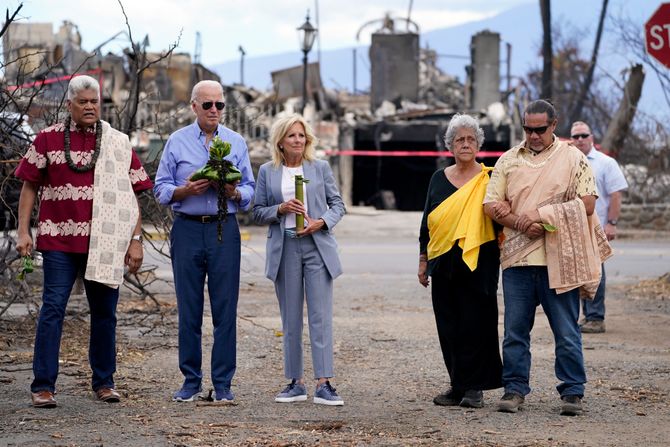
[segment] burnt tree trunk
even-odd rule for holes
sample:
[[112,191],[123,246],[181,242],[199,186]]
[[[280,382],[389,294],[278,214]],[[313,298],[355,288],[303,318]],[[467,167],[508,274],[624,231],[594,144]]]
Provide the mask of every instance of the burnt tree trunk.
[[605,21],[607,8],[608,4],[608,0],[603,0],[603,2],[591,58],[588,70],[585,77],[582,87],[577,97],[577,101],[569,114],[568,119],[563,120],[562,130],[561,134],[567,134],[570,129],[571,123],[575,121],[580,120],[583,108],[589,94],[590,87],[593,80],[594,71],[596,66],[599,48]]
[[551,100],[553,93],[552,89],[553,75],[553,55],[552,44],[551,25],[550,0],[540,0],[540,6],[543,29],[543,42],[542,46],[543,62],[543,66],[541,92],[542,99],[547,99]]
[[123,111],[124,116],[121,131],[130,136],[136,129],[136,117],[140,101],[140,94],[142,87],[142,83],[143,73],[147,66],[146,44],[141,46],[139,43],[131,43],[133,47],[134,57],[130,57],[130,67],[131,85],[129,91],[128,101]]
[[640,98],[645,75],[642,64],[637,64],[631,67],[629,77],[624,88],[623,97],[618,109],[613,118],[610,122],[605,135],[601,143],[604,150],[609,152],[614,158],[618,158],[630,129],[631,124],[634,118],[638,102]]

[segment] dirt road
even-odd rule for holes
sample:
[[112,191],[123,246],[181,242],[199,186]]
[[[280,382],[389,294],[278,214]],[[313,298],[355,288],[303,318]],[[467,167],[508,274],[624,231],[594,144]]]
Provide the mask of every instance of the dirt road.
[[[416,253],[377,253],[379,266],[396,256],[403,270],[355,267],[336,281],[335,335],[336,387],[345,401],[345,407],[320,407],[311,402],[313,388],[308,388],[310,401],[292,404],[275,404],[273,398],[286,382],[283,376],[279,314],[271,283],[263,278],[255,260],[243,275],[238,314],[238,369],[234,380],[235,404],[225,406],[208,403],[171,403],[170,394],[182,383],[177,364],[175,303],[168,289],[160,298],[163,304],[158,313],[149,302],[126,296],[120,305],[117,386],[125,396],[121,403],[112,405],[95,402],[89,389],[90,373],[86,358],[87,317],[74,311],[87,308],[82,296],[72,297],[63,340],[61,370],[58,383],[58,409],[38,410],[29,406],[33,326],[22,319],[0,320],[0,445],[23,446],[104,446],[309,445],[381,445],[600,446],[658,446],[670,444],[670,284],[653,283],[612,285],[608,294],[607,333],[584,336],[584,351],[589,381],[584,401],[586,413],[578,417],[559,417],[559,401],[553,369],[553,340],[545,318],[539,310],[532,340],[531,394],[527,397],[525,409],[516,415],[494,412],[502,390],[485,392],[486,406],[478,410],[433,406],[431,397],[449,387],[439,348],[428,291],[418,285],[414,270],[403,267],[412,264]],[[348,249],[365,261],[365,250],[380,251],[385,241],[416,240],[417,214],[368,213],[347,215],[336,232],[345,260]],[[211,321],[205,319],[205,353],[211,348]],[[264,241],[262,228],[251,228],[251,241]],[[312,363],[306,355],[306,370],[309,377]],[[500,300],[500,335],[502,331],[502,304]]]

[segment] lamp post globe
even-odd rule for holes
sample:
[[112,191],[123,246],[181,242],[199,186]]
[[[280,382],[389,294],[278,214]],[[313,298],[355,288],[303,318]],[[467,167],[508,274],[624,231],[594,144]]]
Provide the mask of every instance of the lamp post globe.
[[303,54],[303,88],[301,114],[303,113],[307,102],[307,81],[308,59],[308,55],[313,45],[316,36],[317,30],[309,21],[309,10],[307,13],[305,22],[301,26],[297,28],[300,47]]

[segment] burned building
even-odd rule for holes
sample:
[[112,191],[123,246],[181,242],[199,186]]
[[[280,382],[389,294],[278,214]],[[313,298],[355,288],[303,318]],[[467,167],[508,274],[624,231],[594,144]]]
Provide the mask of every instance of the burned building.
[[[435,170],[453,164],[453,159],[445,147],[443,140],[449,121],[456,111],[431,111],[419,115],[399,116],[392,120],[381,120],[374,122],[361,122],[351,126],[342,124],[340,131],[341,155],[336,160],[343,196],[346,203],[356,205],[369,205],[377,208],[410,211],[422,210],[429,181]],[[485,139],[480,160],[492,166],[500,153],[508,149],[511,140],[510,125],[495,126],[485,115],[472,113],[479,119],[485,134]]]
[[[5,61],[13,61],[5,66],[5,81],[8,91],[22,90],[15,98],[27,97],[36,105],[29,113],[33,122],[38,121],[44,109],[54,105],[58,109],[64,98],[65,89],[71,77],[78,74],[88,74],[100,80],[102,99],[102,117],[116,127],[120,125],[119,118],[136,90],[139,77],[137,73],[141,67],[140,103],[138,107],[136,127],[141,127],[151,123],[158,113],[170,111],[176,107],[190,102],[190,92],[195,83],[204,79],[220,80],[216,73],[197,63],[193,63],[188,53],[158,52],[146,52],[147,38],[142,45],[132,44],[120,54],[109,53],[104,56],[102,50],[107,44],[126,31],[121,31],[89,52],[82,49],[82,39],[76,24],[65,21],[54,34],[52,23],[11,23],[3,37],[3,56]],[[40,92],[38,96],[31,94],[30,89]]]
[[167,134],[192,118],[188,105],[193,84],[204,79],[220,80],[217,74],[203,66],[192,62],[189,54],[168,52],[152,53],[146,51],[148,39],[141,45],[128,42],[129,46],[120,54],[102,54],[103,47],[125,31],[116,34],[90,51],[82,49],[82,38],[76,25],[66,20],[54,34],[52,23],[10,23],[2,37],[4,65],[4,78],[0,78],[0,130],[2,169],[0,173],[0,192],[5,200],[0,208],[0,229],[9,221],[9,226],[14,225],[20,184],[11,180],[11,175],[29,143],[30,138],[16,139],[15,131],[24,120],[30,131],[38,131],[62,119],[67,110],[65,106],[68,83],[73,76],[87,74],[99,80],[101,96],[101,117],[114,127],[129,133],[131,140],[141,157],[150,147],[156,154],[162,146]]
[[340,127],[339,151],[333,162],[340,184],[343,197],[347,204],[364,205],[402,210],[422,210],[429,181],[434,170],[453,163],[453,159],[445,147],[443,137],[452,116],[458,112],[466,112],[478,118],[485,134],[481,160],[492,166],[501,152],[509,148],[513,138],[512,129],[500,103],[499,80],[499,35],[485,31],[474,36],[471,45],[472,63],[468,71],[468,87],[436,68],[434,51],[419,49],[418,34],[408,33],[397,34],[391,33],[373,34],[370,55],[372,69],[370,104],[375,117],[358,117],[352,120],[344,120]]

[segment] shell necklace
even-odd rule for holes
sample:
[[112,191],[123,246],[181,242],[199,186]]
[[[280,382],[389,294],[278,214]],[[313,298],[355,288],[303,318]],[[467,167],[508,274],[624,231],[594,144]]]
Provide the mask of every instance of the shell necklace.
[[71,117],[69,116],[65,122],[64,137],[64,149],[66,161],[69,167],[75,172],[82,173],[89,171],[95,167],[95,164],[99,155],[101,146],[102,127],[100,119],[96,121],[96,133],[95,148],[90,162],[87,164],[78,165],[74,163],[71,156],[70,139],[70,135]]

